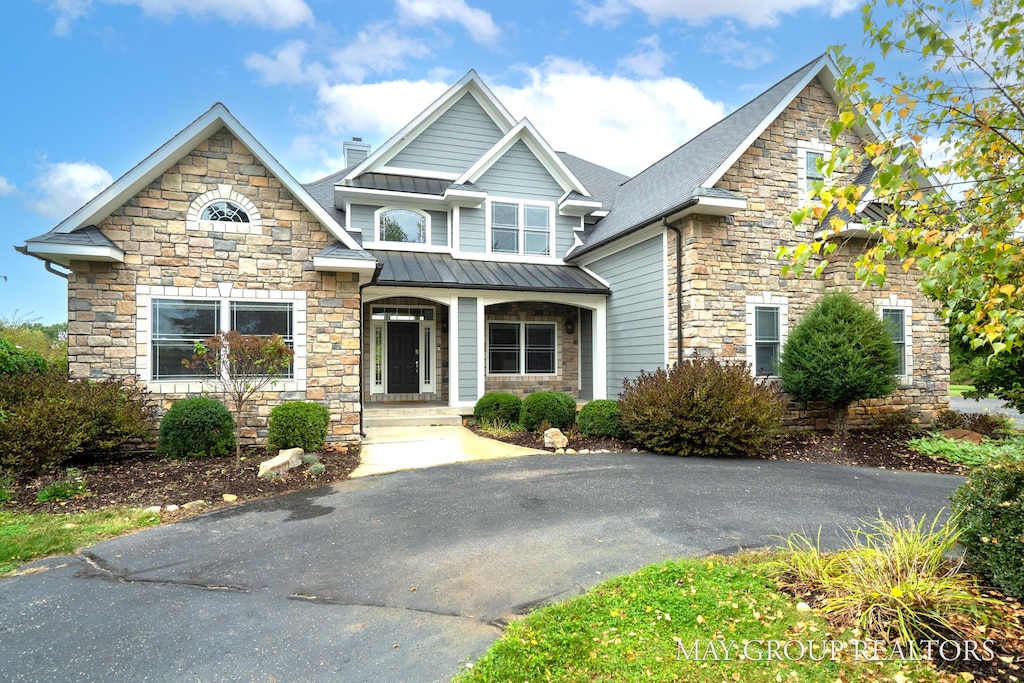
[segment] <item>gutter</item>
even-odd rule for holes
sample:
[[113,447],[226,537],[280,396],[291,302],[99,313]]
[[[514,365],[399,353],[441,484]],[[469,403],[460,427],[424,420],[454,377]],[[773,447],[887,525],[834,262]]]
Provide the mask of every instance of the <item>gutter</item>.
[[626,230],[618,233],[612,237],[586,246],[582,249],[568,256],[567,260],[574,260],[583,254],[595,249],[600,246],[625,236],[650,225],[660,222],[664,222],[669,216],[692,207],[699,203],[699,197],[691,197],[682,203],[643,222],[632,226]]
[[70,274],[57,270],[54,266],[54,262],[31,253],[27,250],[27,245],[22,246],[14,246],[15,251],[27,256],[38,258],[44,262],[45,269],[49,272],[67,280]]
[[[363,368],[362,349],[362,329],[361,329],[360,338],[360,362],[359,367],[360,379],[359,383],[360,391],[359,426],[359,434],[361,438],[366,438],[364,427],[365,388],[366,382],[362,381]],[[377,260],[374,272],[368,282],[359,286],[358,291],[358,297],[361,328],[364,324],[363,317],[363,290],[367,287],[377,283],[379,276],[383,269],[384,264]]]

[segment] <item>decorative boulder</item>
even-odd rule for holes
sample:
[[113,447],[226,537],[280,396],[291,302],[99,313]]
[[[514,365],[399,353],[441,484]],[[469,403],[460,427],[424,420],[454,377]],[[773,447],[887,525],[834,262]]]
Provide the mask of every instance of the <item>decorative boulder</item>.
[[984,437],[982,434],[972,431],[960,429],[950,429],[940,432],[940,435],[948,439],[959,441],[968,442],[976,444],[980,444]]
[[261,463],[259,468],[258,477],[263,478],[269,474],[274,473],[282,474],[292,468],[301,465],[304,452],[301,448],[282,449],[275,457]]
[[557,428],[550,428],[544,432],[544,448],[566,448],[568,441],[567,437]]

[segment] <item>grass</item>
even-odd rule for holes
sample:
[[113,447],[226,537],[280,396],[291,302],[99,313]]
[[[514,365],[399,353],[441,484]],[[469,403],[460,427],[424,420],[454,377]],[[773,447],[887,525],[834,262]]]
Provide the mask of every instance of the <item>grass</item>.
[[52,555],[70,554],[102,540],[160,524],[159,514],[128,508],[112,508],[105,510],[75,514],[59,515],[44,513],[32,514],[0,511],[0,576],[10,573],[26,562]]
[[962,396],[967,390],[973,389],[973,385],[959,385],[951,384],[949,387],[949,392],[951,396]]
[[936,435],[913,439],[907,442],[909,447],[933,458],[940,458],[949,462],[969,467],[977,467],[1000,461],[1011,461],[1024,462],[1024,435],[997,440],[983,440],[980,444],[950,439]]
[[[732,681],[770,682],[796,680],[829,683],[839,680],[891,680],[901,673],[909,680],[937,680],[937,674],[922,661],[856,661],[848,632],[833,631],[825,619],[797,608],[797,600],[779,592],[767,573],[764,557],[748,555],[732,558],[685,559],[649,566],[632,574],[607,581],[581,596],[538,610],[521,621],[511,622],[505,634],[481,659],[467,666],[454,680],[460,683],[472,681],[665,681],[711,682]],[[793,642],[788,657],[779,650],[772,656],[772,645]],[[835,641],[836,658],[823,648]]]

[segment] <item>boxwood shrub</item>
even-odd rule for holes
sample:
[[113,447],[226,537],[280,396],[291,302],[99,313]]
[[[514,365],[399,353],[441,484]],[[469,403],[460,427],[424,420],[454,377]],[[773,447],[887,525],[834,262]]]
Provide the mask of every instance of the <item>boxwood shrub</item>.
[[280,404],[272,409],[269,416],[267,444],[268,449],[274,451],[289,448],[301,448],[305,451],[317,451],[325,446],[330,416],[328,408],[318,403],[297,401],[293,401]]
[[1024,597],[1024,485],[1024,462],[1002,462],[972,470],[966,483],[955,490],[951,498],[954,517],[961,533],[959,540],[965,551],[965,557],[971,568],[999,589],[1020,599]]
[[198,396],[176,401],[163,417],[160,423],[158,453],[166,457],[185,458],[195,458],[209,456],[220,456],[229,454],[235,448],[234,421],[228,409],[220,402],[211,398]]
[[623,427],[648,450],[658,453],[683,456],[746,456],[762,451],[770,446],[784,411],[784,403],[778,390],[752,377],[747,366],[740,363],[720,363],[711,358],[695,358],[652,373],[643,372],[633,381],[626,381],[619,399]]
[[477,401],[474,407],[474,417],[479,424],[513,424],[519,422],[522,400],[514,394],[499,392],[485,394]]
[[621,411],[617,401],[605,399],[591,400],[581,408],[577,419],[581,434],[602,438],[621,438],[625,435],[621,423]]
[[519,422],[523,428],[532,431],[537,431],[546,421],[552,427],[563,429],[575,423],[576,417],[576,401],[572,396],[559,392],[537,392],[527,396],[523,399]]

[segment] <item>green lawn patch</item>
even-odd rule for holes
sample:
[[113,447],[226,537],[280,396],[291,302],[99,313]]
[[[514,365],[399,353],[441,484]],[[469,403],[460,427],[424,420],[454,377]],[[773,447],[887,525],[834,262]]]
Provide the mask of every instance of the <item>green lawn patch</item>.
[[582,596],[537,611],[509,626],[504,636],[478,661],[468,665],[454,680],[460,683],[472,681],[761,681],[770,682],[795,680],[831,683],[837,680],[891,679],[901,672],[910,680],[937,680],[937,673],[920,661],[856,661],[849,633],[833,634],[827,621],[810,612],[798,610],[796,600],[779,592],[767,575],[761,556],[687,559],[649,566],[632,574],[607,581]]
[[970,385],[959,385],[951,384],[949,387],[949,392],[951,396],[961,396],[967,391],[974,387]]
[[0,511],[0,575],[10,573],[26,562],[52,555],[71,554],[82,548],[103,540],[140,529],[159,525],[160,519],[159,514],[130,508],[112,508],[99,511],[62,515],[44,513],[32,514]]

